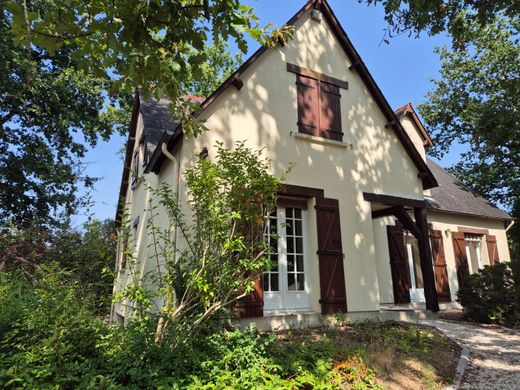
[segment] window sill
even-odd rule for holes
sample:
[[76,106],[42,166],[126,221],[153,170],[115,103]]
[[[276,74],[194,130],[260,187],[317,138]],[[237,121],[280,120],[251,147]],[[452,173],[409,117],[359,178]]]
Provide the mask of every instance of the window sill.
[[346,148],[344,149],[351,147],[351,145],[344,142],[315,136],[310,135],[292,131],[290,133],[292,137],[305,141],[306,141],[319,144],[335,146],[335,147]]

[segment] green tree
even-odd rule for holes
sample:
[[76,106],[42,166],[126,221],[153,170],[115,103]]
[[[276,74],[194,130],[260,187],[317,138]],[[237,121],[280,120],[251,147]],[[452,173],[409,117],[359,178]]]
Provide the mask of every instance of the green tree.
[[64,48],[50,56],[48,52],[34,47],[24,49],[15,45],[10,31],[11,21],[4,11],[0,16],[0,122],[0,224],[4,225],[9,221],[23,227],[34,225],[48,226],[58,221],[60,212],[70,214],[78,207],[80,200],[76,194],[79,186],[91,187],[96,178],[86,176],[83,172],[84,167],[81,163],[88,146],[95,146],[99,139],[105,140],[126,121],[127,114],[119,109],[115,99],[106,105],[105,82],[74,68],[70,48]]
[[205,52],[207,57],[205,62],[198,67],[193,69],[190,68],[185,80],[181,82],[181,92],[188,94],[203,97],[207,97],[215,91],[225,79],[227,79],[242,63],[243,56],[240,52],[233,55],[230,52],[227,42],[222,42],[215,45],[206,45],[203,51]]
[[[508,208],[518,218],[520,209],[520,38],[518,34],[520,23],[518,19],[499,18],[483,27],[476,23],[467,23],[465,35],[469,38],[468,45],[461,49],[452,51],[445,47],[436,49],[442,61],[439,80],[434,81],[435,89],[427,95],[427,102],[419,106],[419,111],[428,124],[433,136],[434,146],[430,151],[433,156],[440,157],[449,150],[453,144],[463,144],[466,149],[459,163],[453,168],[453,172],[479,193]],[[519,237],[515,237],[516,243],[520,242]]]
[[74,58],[80,68],[111,82],[111,91],[125,90],[129,92],[140,86],[145,94],[152,93],[157,97],[168,96],[173,102],[179,97],[180,87],[189,74],[202,74],[209,54],[203,49],[210,39],[217,44],[233,39],[244,54],[247,50],[247,44],[243,34],[248,33],[264,45],[274,46],[281,40],[286,40],[292,31],[290,27],[268,31],[269,27],[261,28],[252,8],[241,4],[240,0],[125,0],[115,2],[111,0],[74,0],[70,1],[44,0],[29,2],[22,0],[7,0],[6,7],[13,22],[12,30],[19,43],[43,48],[51,53],[64,48],[71,48]]
[[[218,144],[216,157],[213,161],[200,157],[196,163],[185,171],[188,192],[189,216],[184,216],[175,193],[167,183],[155,190],[155,200],[150,200],[151,217],[148,224],[148,233],[152,243],[148,246],[154,253],[148,261],[156,267],[146,276],[144,283],[140,274],[131,273],[134,281],[118,293],[118,299],[132,301],[141,312],[146,313],[155,297],[164,297],[165,301],[159,308],[157,338],[162,340],[165,334],[173,335],[175,342],[184,342],[202,325],[217,314],[227,312],[236,301],[252,292],[254,283],[271,265],[269,257],[266,253],[267,245],[264,241],[265,227],[262,216],[269,215],[274,206],[277,192],[282,179],[272,176],[269,172],[270,161],[262,157],[262,151],[254,151],[239,143],[231,151]],[[155,221],[159,213],[168,217],[168,224],[160,227]],[[158,287],[157,291],[150,291],[149,285]]]
[[44,257],[46,263],[57,263],[61,269],[69,271],[73,281],[77,287],[77,293],[90,302],[92,307],[99,314],[107,314],[110,309],[115,263],[117,240],[115,221],[111,220],[100,221],[96,220],[90,220],[80,229],[73,229],[66,225],[50,237]]
[[433,1],[415,0],[357,0],[361,3],[372,5],[382,4],[386,15],[385,20],[389,23],[386,33],[390,39],[394,35],[405,33],[418,37],[422,31],[432,35],[444,32],[450,34],[456,46],[462,45],[471,38],[466,35],[467,31],[465,26],[468,21],[481,26],[492,23],[497,16],[501,15],[517,19],[520,15],[520,5],[518,0],[437,0]]

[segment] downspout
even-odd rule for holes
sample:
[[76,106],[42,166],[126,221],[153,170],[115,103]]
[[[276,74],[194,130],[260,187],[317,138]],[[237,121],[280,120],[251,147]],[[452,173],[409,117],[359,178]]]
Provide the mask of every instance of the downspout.
[[[174,155],[168,151],[167,145],[164,141],[161,145],[161,152],[174,164],[173,168],[174,174],[177,167],[177,174],[175,186],[175,197],[177,206],[179,201],[180,169],[180,165],[178,161]],[[162,317],[161,318],[157,326],[155,339],[158,341],[161,339],[163,330],[166,325],[166,323]],[[171,303],[176,297],[169,291],[166,298],[166,304],[168,308]],[[178,236],[178,229],[175,225],[174,241],[175,239],[175,248],[177,248]],[[173,255],[173,262],[176,263],[176,256],[177,252],[175,251]],[[181,153],[182,149],[181,147],[179,153]]]
[[161,145],[161,150],[163,154],[175,164],[177,163],[177,160],[174,155],[169,152],[167,148],[167,145],[164,141]]
[[505,232],[507,233],[514,224],[515,222],[515,220],[511,220],[508,226],[506,227]]

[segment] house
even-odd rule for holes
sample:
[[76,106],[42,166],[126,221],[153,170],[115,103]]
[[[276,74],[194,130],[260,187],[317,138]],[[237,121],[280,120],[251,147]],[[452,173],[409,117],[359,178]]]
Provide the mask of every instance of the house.
[[[129,216],[137,265],[129,268],[123,251],[119,250],[115,291],[125,286],[131,277],[143,276],[155,266],[149,259],[149,239],[146,229],[149,213],[146,209],[151,193],[138,179],[143,176],[151,187],[167,182],[173,185],[181,203],[186,204],[186,184],[181,174],[205,150],[212,159],[216,140],[231,148],[236,141],[245,140],[249,147],[263,149],[272,162],[273,173],[279,175],[292,163],[297,164],[280,191],[277,212],[269,220],[277,225],[279,234],[278,269],[265,275],[249,299],[241,301],[238,310],[241,315],[267,327],[297,321],[311,323],[322,314],[345,312],[352,316],[367,317],[395,309],[422,308],[432,312],[455,305],[456,291],[467,276],[485,265],[510,260],[506,232],[512,218],[471,192],[445,170],[426,158],[426,149],[432,142],[410,104],[395,111],[391,108],[326,1],[308,1],[288,23],[295,26],[294,39],[276,50],[261,48],[209,97],[197,100],[201,106],[200,118],[204,120],[209,131],[196,138],[183,138],[182,129],[169,113],[167,99],[145,101],[137,94],[133,110],[118,211]],[[113,318],[120,321],[128,314],[124,304],[114,304]]]

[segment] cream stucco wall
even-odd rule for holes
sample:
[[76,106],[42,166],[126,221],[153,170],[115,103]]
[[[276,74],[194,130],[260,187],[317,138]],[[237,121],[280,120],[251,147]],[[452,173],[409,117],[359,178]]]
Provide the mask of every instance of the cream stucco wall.
[[[181,169],[189,167],[203,147],[209,147],[210,158],[214,157],[213,145],[220,140],[229,148],[237,141],[246,141],[247,145],[255,149],[264,148],[265,155],[271,159],[273,173],[279,175],[292,163],[296,164],[286,183],[324,189],[325,197],[339,199],[343,250],[345,254],[344,268],[349,311],[379,310],[379,296],[376,267],[376,259],[370,203],[363,201],[362,191],[391,194],[422,200],[422,185],[414,165],[391,130],[385,128],[386,120],[357,74],[348,70],[349,61],[325,22],[317,23],[306,15],[297,23],[295,38],[282,48],[267,52],[250,67],[242,77],[245,86],[239,91],[231,87],[203,113],[209,131],[195,140],[187,139],[184,146],[186,154],[182,160]],[[297,126],[296,76],[285,69],[288,62],[349,82],[349,90],[341,90],[341,104],[344,145],[323,144],[295,137]],[[312,290],[319,294],[316,251],[312,248],[313,280]],[[316,228],[310,230],[309,242],[316,246]],[[167,167],[163,167],[161,176],[171,177]],[[313,309],[320,310],[317,301],[319,297],[315,295]],[[186,187],[181,182],[181,194],[186,194]]]
[[403,127],[424,160],[426,160],[426,156],[425,149],[422,137],[419,130],[415,124],[410,118],[409,115],[405,115],[400,121]]

